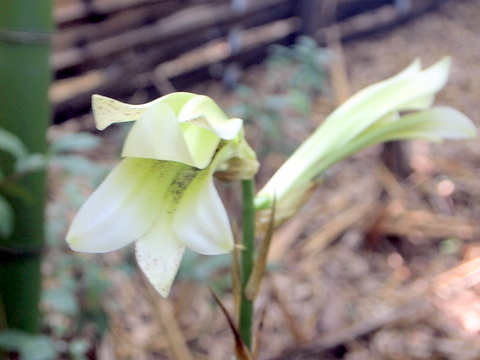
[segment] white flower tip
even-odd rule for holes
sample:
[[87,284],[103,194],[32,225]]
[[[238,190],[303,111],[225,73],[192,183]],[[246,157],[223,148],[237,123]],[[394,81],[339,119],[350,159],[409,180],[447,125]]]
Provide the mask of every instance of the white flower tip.
[[452,63],[452,60],[450,56],[445,56],[440,60],[435,63],[425,70],[426,73],[430,72],[436,73],[436,77],[437,75],[441,80],[443,84],[440,86],[442,87],[445,85],[448,79]]
[[84,237],[77,235],[71,235],[67,234],[66,241],[69,246],[71,250],[78,252],[87,253],[105,253],[113,250],[108,247],[108,243],[104,244],[94,239],[87,239],[87,241]]
[[96,94],[92,95],[92,109],[97,130],[103,130],[111,124],[107,122],[106,123],[105,119],[108,115],[108,111],[109,105],[114,100],[104,96]]
[[402,71],[394,77],[408,76],[411,74],[415,74],[420,72],[422,67],[420,58],[416,58]]
[[179,122],[187,122],[210,130],[219,137],[226,140],[230,140],[236,137],[242,129],[243,124],[243,120],[236,118],[229,119],[228,117],[218,105],[215,101],[208,97],[203,95],[197,95],[186,102],[182,108],[178,116]]
[[434,65],[438,64],[438,66],[443,67],[448,73],[450,69],[452,64],[452,60],[451,56],[445,56],[435,64],[431,66],[436,66]]
[[71,249],[75,251],[81,251],[81,247],[78,245],[81,243],[80,238],[75,236],[67,235],[66,240],[66,241]]
[[135,245],[135,253],[138,264],[148,280],[158,293],[164,297],[168,296],[182,259],[185,247],[174,238],[170,232],[165,233],[165,229],[161,223],[155,227],[143,238],[137,241]]
[[137,120],[145,110],[145,105],[132,105],[121,102],[111,98],[96,94],[92,95],[92,109],[94,116],[97,129],[102,130],[114,123],[132,121]]
[[234,242],[233,238],[230,237],[220,244],[219,249],[220,251],[217,253],[215,253],[219,255],[222,254],[226,254],[231,252],[234,248]]
[[144,271],[144,274],[149,282],[152,286],[162,297],[166,298],[169,296],[174,280],[175,275],[171,279],[169,278],[168,280],[164,279],[158,280],[160,279],[156,276],[151,276],[153,275]]
[[84,237],[77,235],[73,235],[67,234],[66,241],[69,246],[71,250],[78,252],[87,253],[104,253],[110,251],[110,249],[104,249],[101,243],[93,241],[85,241]]
[[171,287],[171,286],[167,288],[155,288],[155,289],[162,297],[167,298],[170,293]]
[[219,234],[200,234],[200,236],[194,237],[189,236],[189,232],[196,230],[202,232],[206,230],[199,228],[190,230],[179,231],[177,227],[175,232],[181,236],[182,236],[181,241],[185,244],[192,250],[203,255],[219,255],[231,252],[234,248],[234,241],[230,229],[222,231],[221,227],[225,224],[219,224]]
[[443,120],[443,125],[445,129],[444,137],[447,138],[456,139],[473,138],[477,136],[478,131],[475,125],[470,118],[461,112],[453,108],[447,107],[435,107],[430,111],[435,112],[440,122]]
[[223,139],[227,140],[231,140],[235,138],[240,132],[243,127],[243,120],[238,118],[230,118],[223,129],[216,131],[216,134]]

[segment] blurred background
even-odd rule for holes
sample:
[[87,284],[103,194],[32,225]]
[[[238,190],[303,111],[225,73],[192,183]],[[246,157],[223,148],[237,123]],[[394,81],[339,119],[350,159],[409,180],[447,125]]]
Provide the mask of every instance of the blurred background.
[[[228,256],[205,257],[187,252],[168,301],[154,294],[139,273],[130,248],[103,255],[74,254],[64,242],[65,231],[78,208],[118,160],[127,127],[115,126],[100,133],[95,130],[90,108],[91,95],[96,93],[132,103],[144,103],[172,91],[191,91],[211,96],[229,115],[246,119],[248,138],[263,165],[257,177],[258,188],[335,107],[359,89],[398,73],[417,57],[427,66],[449,54],[454,59],[450,83],[439,95],[436,103],[455,107],[479,124],[480,60],[480,1],[476,0],[56,0],[54,16],[57,28],[53,41],[52,65],[55,79],[50,90],[54,121],[48,132],[51,160],[48,174],[47,249],[43,266],[42,331],[50,340],[47,345],[58,359],[230,359],[234,340],[226,321],[207,289],[212,285],[232,312]],[[480,144],[477,139],[432,145],[422,142],[372,147],[333,167],[301,213],[284,225],[274,236],[269,271],[257,304],[258,359],[400,359],[433,359],[472,360],[480,358],[480,183]],[[233,219],[239,211],[238,185],[219,185],[225,203]]]

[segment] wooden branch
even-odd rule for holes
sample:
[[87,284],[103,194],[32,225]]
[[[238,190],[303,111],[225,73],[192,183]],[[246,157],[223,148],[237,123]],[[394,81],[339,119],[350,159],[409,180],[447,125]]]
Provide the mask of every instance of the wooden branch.
[[[209,69],[212,64],[218,62],[225,64],[232,62],[247,65],[261,61],[266,55],[265,48],[272,43],[290,44],[295,34],[299,33],[302,25],[299,18],[295,18],[296,23],[286,33],[281,29],[273,36],[265,36],[264,29],[282,21],[289,22],[296,13],[297,4],[292,0],[259,0],[249,2],[245,10],[236,11],[228,0],[90,0],[73,0],[55,10],[55,18],[60,30],[55,36],[52,63],[57,81],[51,92],[51,98],[54,106],[56,123],[89,112],[91,93],[101,93],[108,96],[126,99],[140,87],[165,91],[164,85],[170,83],[174,88],[182,89],[194,82],[212,78]],[[404,20],[406,15],[399,14],[392,5],[382,6],[376,16],[371,14],[355,16],[339,23],[339,36],[344,39]],[[182,62],[182,68],[174,67],[157,69],[158,66],[188,54],[196,54],[217,41],[225,50],[220,54],[210,53],[208,59],[198,59],[193,62]],[[231,27],[239,26],[248,32],[242,34],[242,39],[249,36],[248,31],[256,31],[254,43],[243,43],[237,54],[232,54],[225,39]],[[416,15],[433,7],[441,0],[419,0],[412,3],[410,13]],[[357,7],[362,4],[362,0],[344,0],[339,2],[336,17],[346,16],[340,8],[348,3]],[[321,44],[325,39],[325,29],[320,29],[315,33]],[[377,6],[393,0],[375,0]],[[68,90],[68,80],[73,84]],[[158,81],[158,73],[164,78]]]
[[121,34],[146,25],[160,20],[171,15],[182,8],[182,4],[178,2],[168,1],[148,3],[141,7],[108,15],[103,21],[97,22],[87,19],[83,19],[82,22],[70,27],[64,29],[60,28],[54,36],[53,43],[54,50],[57,52],[63,51],[71,47],[79,47],[83,44],[87,44],[96,41]]
[[[54,19],[58,28],[62,29],[68,27],[74,26],[80,23],[87,21],[92,14],[101,15],[113,15],[120,12],[127,12],[140,7],[144,7],[159,2],[158,0],[118,0],[114,1],[102,0],[97,0],[95,1],[77,1],[74,3],[69,5],[59,6],[54,10]],[[171,3],[169,4],[175,5],[174,3],[184,6],[188,5],[194,2],[198,4],[200,1],[184,0],[179,2],[178,0],[161,0],[162,4]],[[218,0],[214,2],[227,2],[227,0]],[[212,0],[203,0],[202,2],[208,2],[212,3]]]
[[[344,40],[349,40],[375,32],[384,29],[391,28],[400,24],[407,20],[420,15],[429,10],[436,8],[439,4],[441,0],[419,0],[411,2],[411,7],[407,13],[400,12],[392,5],[378,7],[374,10],[349,17],[338,23],[341,38]],[[326,43],[327,34],[326,33],[328,28],[323,27],[318,30],[315,37],[321,44]]]
[[[276,15],[278,19],[285,15],[285,8],[289,9],[289,2],[285,0],[262,0],[251,3],[243,14],[238,14],[229,6],[195,6],[178,12],[152,25],[142,26],[141,28],[87,44],[80,48],[75,48],[54,54],[52,61],[53,68],[58,72],[70,70],[76,67],[81,67],[85,69],[90,69],[118,55],[139,47],[157,46],[197,34],[201,32],[215,36],[211,31],[212,27],[219,29],[221,34],[221,27],[233,26],[247,18],[255,18],[262,23],[272,20],[272,13]],[[204,41],[209,41],[208,37]]]
[[419,292],[415,283],[405,289],[404,294],[409,294],[410,298],[402,305],[383,313],[377,314],[371,318],[365,319],[345,328],[323,336],[304,344],[288,349],[283,349],[280,355],[269,360],[298,360],[320,355],[321,352],[332,348],[358,338],[389,324],[395,323],[413,317],[425,316],[436,310],[429,297],[441,292],[445,297],[446,289],[450,289],[451,296],[455,296],[460,291],[468,289],[480,284],[480,256],[476,258],[463,262],[457,266],[438,275],[432,279],[425,279],[427,285]]
[[204,62],[197,62],[193,67],[184,67],[179,73],[169,72],[154,68],[159,64],[177,58],[174,54],[178,54],[179,49],[190,48],[199,46],[204,43],[203,37],[185,39],[176,43],[172,43],[167,46],[158,49],[154,48],[140,56],[133,56],[127,61],[121,64],[111,66],[102,70],[103,75],[99,75],[99,79],[92,88],[87,85],[83,89],[78,89],[68,97],[52,97],[55,116],[54,123],[59,123],[74,116],[76,114],[84,114],[90,111],[91,94],[96,93],[121,99],[126,99],[140,88],[156,87],[154,72],[162,71],[163,76],[170,80],[174,88],[181,90],[195,82],[206,80],[210,77],[209,68],[212,64],[222,61],[234,61],[240,64],[248,64],[257,63],[265,57],[267,44],[276,43],[284,43],[298,27],[297,19],[288,19],[269,25],[274,30],[269,32],[267,28],[263,28],[264,37],[260,36],[252,37],[258,30],[252,28],[249,39],[240,53],[235,55],[226,54],[220,57],[213,57]]
[[377,316],[361,321],[346,328],[321,337],[316,340],[296,347],[292,349],[282,351],[281,355],[269,360],[299,360],[307,358],[313,358],[313,356],[318,355],[323,351],[333,348],[339,345],[356,339],[364,335],[376,330],[388,324],[394,323],[413,316],[425,315],[434,310],[428,301],[420,299],[382,314],[377,314]]

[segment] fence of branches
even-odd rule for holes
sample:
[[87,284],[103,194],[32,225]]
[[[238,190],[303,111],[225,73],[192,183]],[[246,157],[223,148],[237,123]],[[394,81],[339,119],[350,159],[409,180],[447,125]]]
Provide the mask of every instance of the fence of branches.
[[55,79],[51,92],[55,123],[87,113],[90,107],[90,98],[93,92],[121,99],[128,99],[139,89],[146,89],[160,95],[174,89],[181,90],[196,82],[212,78],[226,79],[235,78],[235,69],[259,62],[265,57],[267,46],[274,43],[287,45],[293,43],[297,35],[309,35],[324,43],[328,28],[334,25],[340,37],[346,39],[397,24],[438,5],[441,0],[88,0],[57,0],[55,15],[57,31],[54,37],[52,63]]

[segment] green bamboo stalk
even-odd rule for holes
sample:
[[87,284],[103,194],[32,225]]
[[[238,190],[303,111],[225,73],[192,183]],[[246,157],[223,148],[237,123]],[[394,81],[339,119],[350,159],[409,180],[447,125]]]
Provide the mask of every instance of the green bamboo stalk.
[[[0,0],[0,126],[17,135],[31,152],[45,153],[46,147],[46,130],[50,120],[50,113],[48,101],[48,88],[51,78],[49,62],[50,47],[49,42],[53,29],[51,0]],[[28,200],[6,195],[15,211],[15,228],[10,238],[0,238],[0,300],[3,304],[8,327],[35,333],[39,331],[40,319],[38,305],[41,286],[41,252],[44,242],[45,172],[36,172],[21,178],[20,183],[31,195]],[[8,174],[12,173],[14,159],[6,154],[0,153],[1,166]]]
[[255,249],[254,236],[255,238],[255,209],[253,200],[255,195],[254,182],[253,178],[246,180],[242,180],[243,214],[243,240],[242,244],[244,248],[241,254],[242,282],[242,290],[240,306],[239,329],[240,334],[247,348],[251,351],[252,343],[253,304],[253,301],[249,300],[246,295],[245,290],[253,268],[254,263]]

